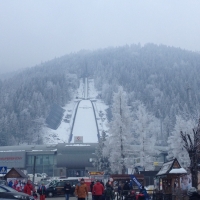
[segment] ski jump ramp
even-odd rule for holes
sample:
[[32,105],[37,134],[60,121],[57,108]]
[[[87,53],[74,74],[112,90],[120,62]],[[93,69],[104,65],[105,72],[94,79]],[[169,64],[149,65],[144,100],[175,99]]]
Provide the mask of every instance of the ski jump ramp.
[[80,143],[94,143],[98,143],[99,138],[99,134],[96,120],[94,108],[91,101],[89,100],[81,100],[78,105],[76,115],[74,119],[74,121],[71,134],[71,143],[79,143],[78,141],[80,140]]

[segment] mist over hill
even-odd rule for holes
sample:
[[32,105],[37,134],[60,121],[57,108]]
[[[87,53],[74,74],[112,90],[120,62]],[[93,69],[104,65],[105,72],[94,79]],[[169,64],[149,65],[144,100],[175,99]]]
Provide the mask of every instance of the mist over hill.
[[[176,116],[180,115],[186,120],[193,119],[198,120],[200,107],[200,81],[199,77],[200,71],[200,54],[172,47],[168,47],[163,45],[159,46],[153,44],[149,44],[142,47],[139,45],[124,46],[115,48],[110,48],[93,51],[82,51],[51,60],[35,67],[24,70],[0,81],[0,145],[10,145],[26,143],[35,143],[38,135],[41,134],[41,127],[43,126],[51,105],[55,103],[61,106],[63,106],[73,98],[79,85],[79,79],[83,77],[89,77],[94,79],[97,90],[101,91],[100,96],[110,107],[112,104],[112,94],[121,85],[128,94],[130,109],[134,112],[137,102],[143,103],[149,112],[160,119],[161,127],[160,140],[166,140],[173,130],[176,123]],[[107,116],[110,121],[112,114],[108,109]]]

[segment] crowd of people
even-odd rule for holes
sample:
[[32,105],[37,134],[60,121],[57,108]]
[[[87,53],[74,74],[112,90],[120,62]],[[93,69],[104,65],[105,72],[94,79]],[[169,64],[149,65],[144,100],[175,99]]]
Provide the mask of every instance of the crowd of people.
[[[116,196],[116,190],[114,189],[111,181],[109,181],[104,185],[103,181],[97,180],[95,181],[97,182],[92,181],[90,185],[90,189],[92,196],[92,200],[114,200]],[[134,191],[132,187],[128,181],[127,181],[122,185],[121,183],[118,187],[117,193],[118,193],[120,199],[129,200],[127,199],[136,200],[145,200],[149,199],[149,197],[145,188],[143,186],[141,189],[139,193],[137,195]],[[84,183],[84,179],[81,179],[81,180],[80,184],[77,185],[75,191],[75,195],[77,196],[78,200],[85,200],[85,198],[88,198],[88,193],[86,184]],[[66,200],[68,200],[67,197]]]
[[14,180],[9,180],[8,185],[10,187],[14,189],[19,192],[23,192],[29,195],[31,195],[36,199],[38,199],[38,195],[39,193],[40,200],[45,200],[45,195],[46,187],[45,187],[43,182],[40,187],[39,187],[36,192],[36,190],[31,181],[29,180],[28,179],[26,183],[25,180],[21,180],[13,179]]
[[[117,189],[118,190],[114,189],[111,181],[109,181],[104,185],[103,181],[100,180],[92,181],[90,185],[90,191],[92,195],[92,200],[114,200],[116,196],[115,195],[116,192],[118,196],[118,199],[125,200],[149,200],[150,198],[144,186],[140,189],[138,193],[136,193],[133,189],[133,185],[132,181],[127,181],[123,183],[119,183]],[[38,197],[38,193],[40,197],[40,200],[45,200],[46,189],[44,184],[43,182],[36,191],[33,185],[29,179],[26,184],[24,181],[16,180],[11,180],[8,182],[8,186],[13,188],[20,192],[23,192],[29,195],[33,195],[36,200]],[[83,178],[82,178],[75,188],[75,196],[76,196],[78,200],[84,200],[88,199],[88,188]],[[191,187],[187,190],[187,194],[189,198],[189,200],[200,200],[200,196],[198,193],[196,188],[192,187]],[[69,182],[66,182],[65,186],[64,187],[65,196],[65,200],[69,200],[70,195],[72,187],[71,186]]]

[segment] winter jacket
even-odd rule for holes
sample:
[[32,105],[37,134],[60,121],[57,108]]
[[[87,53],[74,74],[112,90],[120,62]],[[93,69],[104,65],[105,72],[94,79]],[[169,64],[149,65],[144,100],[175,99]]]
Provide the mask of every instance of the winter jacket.
[[32,185],[27,183],[24,187],[24,193],[29,194],[27,195],[31,195],[31,191],[33,191],[33,186]]
[[104,194],[106,200],[111,200],[115,197],[114,196],[113,190],[111,186],[107,186],[105,191]]
[[75,195],[79,198],[86,198],[87,195],[88,197],[88,192],[87,187],[85,183],[81,184],[80,183],[76,185],[75,191]]
[[11,181],[9,181],[8,186],[12,188],[13,184],[13,182]]
[[104,191],[104,189],[103,185],[99,182],[97,182],[93,187],[93,189],[92,194],[97,195],[102,195]]
[[145,198],[144,194],[141,194],[141,193],[137,195],[136,198],[138,200],[145,200]]
[[149,196],[146,189],[144,188],[140,190],[140,193],[144,194],[145,198],[145,199],[149,199]]
[[65,184],[64,188],[65,194],[70,194],[71,192],[71,185],[69,184]]
[[200,195],[196,192],[195,192],[191,195],[193,196],[190,196],[189,200],[200,200]]
[[38,188],[38,193],[41,195],[45,195],[46,191],[46,187],[43,185]]

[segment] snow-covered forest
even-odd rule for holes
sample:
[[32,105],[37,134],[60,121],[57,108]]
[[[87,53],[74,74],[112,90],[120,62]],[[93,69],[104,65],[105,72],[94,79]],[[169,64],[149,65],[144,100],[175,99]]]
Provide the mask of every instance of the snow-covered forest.
[[[127,105],[133,114],[132,129],[136,136],[142,131],[146,133],[145,137],[151,137],[153,143],[160,145],[168,145],[174,148],[173,142],[180,130],[185,131],[192,130],[199,117],[200,103],[200,81],[199,77],[200,71],[200,54],[171,47],[149,44],[142,47],[139,45],[135,45],[112,48],[102,49],[94,51],[81,51],[77,53],[67,55],[41,64],[35,67],[18,72],[7,77],[3,76],[0,83],[0,145],[11,145],[25,143],[32,143],[36,142],[38,135],[42,134],[41,130],[49,111],[50,106],[54,103],[63,106],[74,97],[75,92],[79,85],[79,79],[83,77],[90,77],[94,79],[96,88],[100,93],[99,98],[102,98],[109,107],[107,111],[107,115],[109,122],[113,117],[112,109],[113,101],[113,94],[117,92],[120,85],[127,94]],[[143,122],[142,126],[136,122]],[[141,142],[136,139],[135,144]],[[177,154],[181,149],[176,149]],[[174,157],[170,152],[169,157]]]

